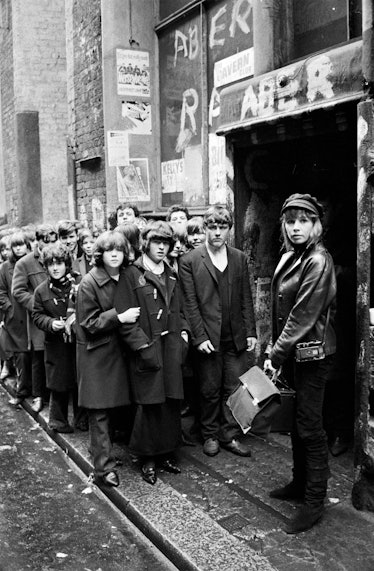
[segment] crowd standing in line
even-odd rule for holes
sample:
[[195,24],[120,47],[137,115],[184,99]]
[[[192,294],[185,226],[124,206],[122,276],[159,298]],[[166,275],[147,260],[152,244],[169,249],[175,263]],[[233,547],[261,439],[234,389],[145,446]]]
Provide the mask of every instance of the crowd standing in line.
[[[113,445],[115,433],[126,425],[128,449],[144,480],[154,486],[159,468],[179,474],[176,451],[181,444],[193,445],[202,441],[204,454],[215,457],[222,447],[239,456],[251,456],[249,446],[240,439],[240,429],[225,402],[239,384],[238,377],[251,366],[257,341],[255,316],[246,256],[228,244],[233,221],[230,211],[220,206],[210,207],[203,216],[191,217],[183,205],[170,206],[165,221],[144,219],[135,204],[121,204],[108,216],[109,230],[88,229],[75,220],[9,229],[0,233],[0,306],[2,325],[0,332],[1,380],[16,370],[16,394],[8,402],[14,407],[32,395],[32,408],[36,413],[49,403],[49,428],[58,432],[89,431],[89,446],[96,480],[111,487],[120,485]],[[294,455],[294,473],[292,483],[271,493],[272,497],[284,500],[303,499],[303,507],[288,530],[292,534],[311,527],[321,517],[328,476],[326,437],[322,425],[323,394],[333,356],[335,280],[331,257],[321,243],[321,206],[311,195],[293,195],[284,204],[281,215],[282,233],[286,252],[275,273],[273,283],[273,340],[265,366],[274,370],[282,366],[297,392],[297,405],[292,440]],[[327,327],[326,359],[302,364],[294,363],[295,345],[320,333]],[[182,432],[181,417],[192,413],[194,420],[190,434]],[[69,401],[73,409],[73,424],[69,419]]]

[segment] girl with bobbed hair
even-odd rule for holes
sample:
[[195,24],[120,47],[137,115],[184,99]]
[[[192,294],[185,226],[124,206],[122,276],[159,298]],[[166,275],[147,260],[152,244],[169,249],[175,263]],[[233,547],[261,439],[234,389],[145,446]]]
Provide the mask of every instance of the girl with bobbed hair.
[[181,309],[179,285],[176,275],[164,261],[169,251],[174,245],[173,228],[165,221],[151,221],[142,232],[142,256],[132,264],[121,271],[120,280],[115,295],[115,306],[118,312],[124,311],[130,306],[140,306],[140,315],[138,320],[122,326],[120,332],[129,361],[131,391],[136,408],[134,424],[129,444],[130,452],[140,459],[142,479],[153,485],[157,479],[156,468],[161,468],[173,473],[180,473],[174,454],[181,440],[180,402],[183,398],[182,363],[182,352],[188,341],[187,328]]
[[69,400],[72,395],[74,419],[74,427],[82,430],[86,429],[87,421],[85,414],[77,405],[76,358],[75,337],[72,328],[75,318],[75,299],[80,275],[71,270],[72,258],[70,250],[60,240],[46,245],[43,249],[41,255],[41,260],[49,277],[35,288],[32,315],[33,321],[38,328],[45,332],[45,349],[44,353],[46,374],[46,386],[50,390],[49,411],[49,428],[55,432],[68,433],[73,432],[74,428],[70,425],[68,415]]
[[16,406],[20,404],[23,400],[31,394],[31,353],[28,348],[27,329],[27,312],[25,308],[19,304],[12,294],[11,288],[14,269],[16,262],[30,252],[30,243],[28,237],[24,232],[17,230],[10,237],[9,245],[10,251],[8,260],[3,263],[0,270],[0,309],[4,314],[3,323],[4,345],[5,355],[14,356],[16,367],[17,378],[16,395],[9,400],[9,404]]
[[[120,266],[128,264],[129,246],[128,241],[122,233],[117,230],[110,230],[101,234],[96,240],[93,251],[93,264],[98,267],[105,267],[104,257],[104,253],[107,252],[116,250],[123,253],[122,260]],[[108,264],[106,268],[107,269],[109,268]]]
[[[336,344],[334,322],[336,303],[336,278],[332,257],[322,243],[322,205],[310,194],[296,193],[287,198],[281,209],[281,229],[285,251],[275,271],[272,283],[272,341],[267,349],[268,357],[263,366],[273,372],[281,367],[285,377],[296,392],[296,407],[291,437],[293,456],[293,479],[287,485],[270,491],[270,497],[283,500],[300,500],[304,503],[286,528],[286,532],[293,534],[308,530],[322,517],[329,475],[327,438],[323,425],[322,411],[325,387],[333,369]],[[302,359],[299,344],[312,343],[304,349],[309,352]]]
[[118,486],[119,482],[111,435],[114,421],[120,408],[130,404],[130,396],[127,367],[118,332],[123,325],[135,323],[139,315],[139,307],[132,306],[118,312],[114,305],[114,296],[117,288],[121,268],[127,265],[129,248],[126,238],[119,231],[106,231],[97,238],[93,254],[94,266],[83,278],[79,286],[77,298],[77,356],[79,399],[79,405],[88,409],[90,440],[90,451],[93,458],[94,472],[96,480],[108,486]]

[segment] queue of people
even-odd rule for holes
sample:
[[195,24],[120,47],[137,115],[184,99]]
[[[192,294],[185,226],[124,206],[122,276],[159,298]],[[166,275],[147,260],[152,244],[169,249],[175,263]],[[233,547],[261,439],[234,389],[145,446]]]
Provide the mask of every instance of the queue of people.
[[[49,402],[49,428],[58,432],[89,431],[89,447],[96,479],[107,486],[119,486],[117,464],[113,449],[114,432],[126,424],[128,432],[128,448],[145,482],[155,485],[159,468],[179,474],[177,450],[182,443],[190,443],[181,429],[182,409],[189,408],[195,418],[194,426],[207,456],[216,456],[222,448],[245,458],[251,455],[250,446],[241,439],[241,431],[225,401],[239,386],[239,378],[254,362],[256,343],[256,321],[246,258],[243,252],[228,245],[233,219],[227,208],[212,205],[202,217],[191,217],[183,205],[171,206],[165,220],[143,220],[135,204],[122,204],[109,216],[109,229],[96,235],[75,221],[63,220],[55,226],[15,229],[0,240],[7,245],[8,259],[0,266],[0,308],[3,318],[1,343],[3,363],[13,361],[17,374],[16,395],[8,402],[17,407],[26,397],[33,396],[32,408],[37,413]],[[335,349],[334,317],[335,313],[336,281],[332,259],[322,243],[322,207],[312,195],[294,194],[287,199],[281,210],[281,228],[285,252],[274,274],[272,286],[273,333],[264,367],[274,372],[281,367],[296,394],[296,413],[291,436],[294,466],[292,482],[269,493],[273,499],[304,502],[285,531],[293,534],[310,528],[321,518],[329,474],[327,441],[322,418],[324,391],[332,366]],[[317,342],[321,349],[318,360],[295,360],[300,343]],[[69,401],[73,406],[73,425],[69,419]]]

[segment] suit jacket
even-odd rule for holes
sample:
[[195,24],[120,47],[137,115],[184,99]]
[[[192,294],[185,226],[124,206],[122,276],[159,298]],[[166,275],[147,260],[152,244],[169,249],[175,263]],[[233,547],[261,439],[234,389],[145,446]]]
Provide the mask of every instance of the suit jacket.
[[[221,304],[215,268],[208,253],[205,244],[181,257],[179,267],[179,275],[184,296],[184,312],[191,331],[192,343],[196,346],[209,339],[215,348],[219,351],[222,319]],[[255,318],[246,257],[240,250],[227,246],[228,264],[228,274],[231,330],[234,344],[237,352],[247,348],[247,337],[256,337]]]

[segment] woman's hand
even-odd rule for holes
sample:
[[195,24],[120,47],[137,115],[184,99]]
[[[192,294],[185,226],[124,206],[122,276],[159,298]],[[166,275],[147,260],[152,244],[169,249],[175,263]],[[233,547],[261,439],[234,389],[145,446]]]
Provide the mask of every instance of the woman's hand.
[[269,359],[265,359],[263,367],[264,372],[267,373],[269,372],[271,375],[272,376],[279,370],[275,368],[274,368],[272,364],[271,359],[267,358]]
[[119,314],[118,313],[118,318],[121,323],[135,323],[138,318],[140,314],[140,307],[132,307],[125,311]]
[[52,330],[56,332],[59,331],[64,330],[65,328],[65,322],[62,320],[53,320],[52,323]]

